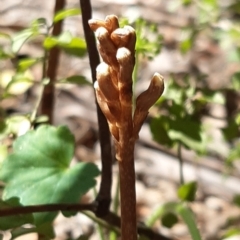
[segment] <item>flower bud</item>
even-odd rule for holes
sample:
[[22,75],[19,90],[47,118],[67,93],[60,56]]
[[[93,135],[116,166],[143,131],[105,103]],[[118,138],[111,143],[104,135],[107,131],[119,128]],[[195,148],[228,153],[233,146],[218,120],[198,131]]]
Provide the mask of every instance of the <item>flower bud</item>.
[[143,92],[137,97],[136,102],[136,110],[139,111],[148,111],[151,106],[157,101],[162,94],[164,90],[164,83],[163,78],[159,73],[155,73],[147,90]]
[[113,43],[107,30],[107,29],[106,29],[102,27],[98,28],[96,32],[96,36],[99,42],[99,51],[104,61],[105,62],[112,66],[112,65],[116,67],[118,64],[116,59],[116,55],[117,49]]
[[163,78],[160,74],[156,73],[155,73],[152,79],[148,89],[139,95],[136,100],[136,108],[134,114],[133,120],[134,124],[134,133],[137,138],[137,136],[139,131],[146,117],[147,117],[149,108],[155,103],[162,94],[164,90],[164,83]]
[[98,28],[103,27],[104,27],[105,29],[106,25],[105,21],[96,19],[91,19],[88,21],[89,27],[90,25],[91,30],[95,32]]
[[129,49],[132,54],[135,54],[135,50],[136,38],[136,33],[134,28],[130,26],[126,25],[128,26],[124,26],[124,30],[125,29],[129,32],[128,36],[129,34],[129,39],[125,47]]
[[117,116],[116,116],[112,113],[110,108],[109,107],[105,97],[102,93],[99,87],[97,80],[94,84],[94,86],[96,93],[97,103],[98,101],[99,106],[106,118],[108,122],[110,131],[114,138],[118,141],[119,139],[119,131],[117,125]]
[[119,28],[115,30],[114,30],[111,35],[111,38],[115,45],[116,46],[119,48],[120,47],[125,47],[127,44],[129,40],[129,31],[127,29],[123,28]]
[[121,115],[121,107],[119,99],[119,92],[116,85],[113,82],[111,78],[110,72],[110,68],[107,64],[103,62],[97,68],[97,75],[98,87],[106,102],[111,113],[115,118],[115,122],[116,120],[117,122]]
[[131,104],[132,102],[132,73],[134,65],[134,63],[132,55],[130,51],[126,48],[122,47],[123,48],[119,48],[117,52],[117,60],[120,66],[118,76],[118,86],[120,93],[120,97],[121,104]]
[[116,15],[108,15],[105,19],[105,24],[106,28],[110,34],[111,33],[116,29],[119,28],[119,24],[118,19]]

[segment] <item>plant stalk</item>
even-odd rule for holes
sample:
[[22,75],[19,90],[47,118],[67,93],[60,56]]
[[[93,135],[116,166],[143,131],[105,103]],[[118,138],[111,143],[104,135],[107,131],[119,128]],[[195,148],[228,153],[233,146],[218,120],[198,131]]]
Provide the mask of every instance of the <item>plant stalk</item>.
[[[100,189],[96,199],[97,203],[98,203],[96,213],[97,217],[102,217],[108,214],[111,201],[111,195],[112,173],[112,154],[110,134],[108,125],[107,121],[98,104],[96,100],[97,112],[98,123],[99,129],[99,137],[101,152],[101,161],[102,165]],[[100,62],[100,60],[96,45],[95,38],[93,31],[89,28],[88,20],[92,18],[91,0],[80,0],[80,6],[82,10],[82,21],[89,57],[89,61],[91,69],[92,80],[93,84],[96,80],[96,69]]]
[[121,209],[121,240],[137,240],[137,231],[136,208],[136,201],[135,182],[135,178],[134,155],[134,141],[129,140],[131,142],[126,142],[122,147],[122,153],[120,158],[118,162],[119,166],[120,182],[120,189]]
[[[46,115],[47,115],[49,119],[49,123],[52,124],[53,122],[54,99],[54,95],[55,89],[54,84],[56,80],[57,69],[59,61],[60,53],[60,49],[57,47],[53,47],[49,52],[48,65],[47,69],[47,73],[46,75],[50,80],[49,84],[45,86],[43,93],[42,103],[41,108],[41,114]],[[58,36],[62,31],[62,21],[59,21],[53,25],[53,30],[52,35],[54,36]],[[54,14],[63,9],[64,9],[66,0],[56,0],[55,3]]]

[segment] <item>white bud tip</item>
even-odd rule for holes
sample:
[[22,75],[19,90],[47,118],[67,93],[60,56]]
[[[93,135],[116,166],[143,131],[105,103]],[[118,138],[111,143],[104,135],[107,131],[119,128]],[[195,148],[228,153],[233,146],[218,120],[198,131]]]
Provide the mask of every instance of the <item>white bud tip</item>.
[[130,50],[126,49],[128,48],[123,47],[121,49],[120,47],[117,51],[116,59],[117,58],[119,60],[123,60],[129,57],[130,55],[131,57],[131,54]]
[[94,84],[94,89],[98,90],[99,88],[98,81],[95,81]]
[[99,74],[106,76],[109,74],[109,65],[104,62],[103,62],[99,64],[96,69],[98,75]]
[[154,72],[153,79],[152,79],[156,85],[162,86],[164,84],[164,80],[163,76],[162,76],[158,73],[156,72],[155,74]]
[[106,35],[108,33],[107,29],[103,27],[99,27],[96,31],[96,36],[97,38],[101,38],[101,37]]

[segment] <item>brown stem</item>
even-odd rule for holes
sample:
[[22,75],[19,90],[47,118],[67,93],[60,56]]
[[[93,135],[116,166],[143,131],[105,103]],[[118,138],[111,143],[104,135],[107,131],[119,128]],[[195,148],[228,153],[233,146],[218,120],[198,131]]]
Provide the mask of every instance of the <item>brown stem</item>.
[[[98,204],[96,215],[99,217],[106,215],[108,213],[111,201],[111,195],[112,173],[112,156],[110,134],[108,124],[96,100],[98,122],[99,128],[99,138],[101,150],[102,171],[100,189],[97,196],[96,200]],[[96,79],[96,69],[100,62],[99,55],[96,46],[94,33],[90,28],[88,22],[92,17],[91,5],[90,0],[80,0],[80,4],[82,11],[82,16],[83,26],[89,57],[90,65],[91,69],[92,81],[94,83]]]
[[120,152],[120,158],[118,162],[119,163],[120,185],[121,212],[121,240],[137,240],[137,231],[136,208],[136,201],[135,182],[135,178],[134,155],[134,141],[131,140],[123,145],[121,149],[122,155]]
[[24,206],[18,207],[6,208],[0,209],[0,217],[23,214],[27,214],[39,212],[46,212],[65,211],[83,211],[85,210],[94,211],[96,207],[94,204],[44,204],[46,205],[42,205]]
[[[49,120],[49,123],[51,124],[53,123],[53,119],[54,99],[54,89],[55,91],[54,85],[56,78],[57,69],[59,61],[60,51],[59,47],[54,47],[49,51],[48,66],[46,75],[50,80],[49,84],[44,88],[44,89],[41,107],[41,114],[48,116]],[[53,25],[53,30],[52,35],[54,36],[58,36],[62,31],[62,21],[59,21]],[[63,9],[64,9],[65,5],[65,0],[56,0],[55,3],[54,14]]]
[[[38,205],[30,206],[14,207],[10,208],[0,209],[0,218],[3,217],[20,215],[33,213],[40,212],[44,212],[65,211],[90,211],[94,213],[95,213],[96,209],[96,207],[95,203],[92,203],[88,204],[54,204]],[[173,240],[170,238],[166,237],[154,232],[153,230],[147,227],[142,226],[138,226],[138,232],[152,240]],[[110,211],[107,215],[101,218],[102,219],[107,222],[107,223],[116,227],[120,227],[120,223],[121,219],[115,214],[111,212]]]

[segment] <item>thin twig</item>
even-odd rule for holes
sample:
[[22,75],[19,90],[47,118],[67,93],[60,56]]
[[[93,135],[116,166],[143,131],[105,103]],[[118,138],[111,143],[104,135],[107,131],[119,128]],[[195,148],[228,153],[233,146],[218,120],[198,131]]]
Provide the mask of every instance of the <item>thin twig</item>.
[[[101,180],[100,189],[96,200],[98,203],[98,207],[96,213],[99,217],[106,215],[108,213],[111,201],[111,194],[112,172],[112,156],[111,143],[109,129],[106,119],[98,105],[96,100],[97,109],[97,113],[99,129],[99,138],[101,150],[102,172],[102,176]],[[88,24],[88,20],[92,19],[92,13],[90,0],[80,0],[80,4],[82,11],[82,18],[83,26],[87,48],[89,56],[90,65],[91,69],[92,81],[94,83],[96,79],[96,69],[100,62],[99,55],[97,50],[96,45],[94,34],[90,28]]]
[[179,167],[180,181],[180,185],[183,185],[184,184],[184,180],[183,165],[182,150],[181,152],[182,148],[182,146],[181,142],[178,142],[178,152],[177,154],[179,162]]
[[82,211],[84,210],[95,211],[96,206],[94,205],[96,204],[47,204],[43,205],[23,206],[19,207],[5,208],[0,209],[0,217],[4,217],[14,215],[27,214],[39,212],[46,212],[65,211]]
[[[88,204],[47,204],[43,205],[25,206],[0,209],[0,217],[14,216],[27,214],[34,213],[46,212],[67,211],[89,211],[95,213],[96,213],[96,205],[95,203],[92,203]],[[120,227],[120,223],[121,221],[120,217],[115,214],[116,213],[109,212],[108,214],[101,218],[100,218],[98,222],[101,223],[99,222],[103,220],[108,224],[103,224],[105,227],[113,229],[117,227],[118,228]],[[138,229],[138,233],[147,237],[152,240],[172,240],[172,239],[161,235],[161,234],[156,233],[150,228],[144,227],[146,226],[140,226],[139,224]],[[116,231],[118,231],[117,228]]]
[[[53,122],[54,99],[54,89],[55,91],[54,84],[56,79],[56,75],[59,62],[60,50],[58,47],[54,47],[49,51],[49,55],[47,72],[46,76],[50,79],[49,83],[44,89],[41,108],[41,114],[48,116],[49,120],[49,123],[52,124]],[[62,31],[62,21],[59,21],[53,25],[53,30],[52,35],[54,36],[58,36]],[[54,14],[63,9],[64,9],[65,5],[65,0],[55,0],[55,5]]]

